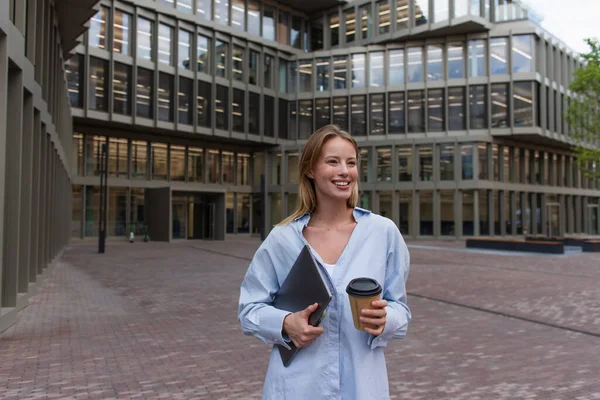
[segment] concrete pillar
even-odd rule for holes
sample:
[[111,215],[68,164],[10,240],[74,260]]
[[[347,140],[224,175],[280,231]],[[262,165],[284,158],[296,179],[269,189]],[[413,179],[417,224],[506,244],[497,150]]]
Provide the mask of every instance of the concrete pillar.
[[23,123],[21,157],[21,182],[20,205],[19,242],[19,278],[18,287],[19,293],[27,293],[29,285],[30,253],[30,247],[31,243],[30,238],[31,209],[32,179],[32,163],[34,119],[33,98],[30,93],[25,93],[23,109]]
[[6,182],[4,217],[4,229],[3,280],[2,307],[15,307],[18,287],[19,245],[20,205],[21,159],[21,141],[23,117],[23,80],[22,71],[9,69],[8,82],[8,94],[7,113],[12,117],[7,120],[6,150],[6,168],[5,172]]
[[[6,88],[8,80],[8,59],[7,55],[8,51],[7,40],[6,36],[0,35],[0,210],[4,210],[5,186],[5,169],[6,147],[7,123],[7,92]],[[0,301],[0,308],[2,303],[3,289],[2,285],[3,279],[3,270],[4,266],[3,257],[4,250],[2,245],[4,236],[4,213],[0,212]],[[8,11],[8,4],[0,4],[0,11]]]
[[32,150],[31,155],[32,159],[31,202],[31,213],[29,233],[30,251],[30,267],[29,278],[31,282],[35,282],[37,278],[39,263],[38,253],[39,251],[39,221],[40,209],[43,205],[39,201],[40,193],[40,171],[41,166],[40,162],[41,140],[41,120],[39,111],[34,110],[34,126],[32,140]]

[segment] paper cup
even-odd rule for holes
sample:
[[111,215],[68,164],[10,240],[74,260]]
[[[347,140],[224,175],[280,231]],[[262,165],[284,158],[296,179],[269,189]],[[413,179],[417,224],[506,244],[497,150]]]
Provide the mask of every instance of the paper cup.
[[377,328],[370,324],[365,324],[360,321],[361,311],[363,309],[372,309],[371,302],[380,299],[382,289],[378,282],[371,278],[362,277],[351,280],[346,289],[349,298],[350,306],[352,312],[354,325],[356,329],[364,331],[365,326],[374,329]]

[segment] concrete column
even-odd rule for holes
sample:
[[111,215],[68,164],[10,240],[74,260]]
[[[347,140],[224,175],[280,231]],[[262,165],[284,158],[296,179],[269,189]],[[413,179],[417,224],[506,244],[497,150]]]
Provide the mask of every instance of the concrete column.
[[513,192],[509,192],[510,194],[510,206],[508,211],[509,213],[509,218],[511,227],[511,231],[510,234],[513,235],[517,235],[516,217],[517,201],[517,197],[520,193]]
[[549,235],[548,223],[550,216],[548,215],[548,211],[546,205],[546,194],[542,194],[537,196],[540,197],[538,207],[539,205],[540,210],[541,222],[541,232],[538,232],[545,235]]
[[479,236],[480,234],[480,213],[479,200],[480,190],[474,190],[473,193],[473,232],[474,236]]
[[23,117],[23,80],[22,71],[14,70],[9,70],[8,79],[8,94],[7,113],[12,117],[7,120],[6,150],[6,167],[5,174],[6,178],[5,205],[4,211],[5,217],[4,222],[5,236],[4,234],[3,280],[2,307],[15,307],[18,287],[19,245],[20,205],[21,165],[21,141]]
[[23,129],[22,134],[21,165],[20,221],[19,226],[19,276],[18,289],[20,293],[27,293],[29,285],[30,255],[30,234],[32,194],[33,137],[34,121],[33,96],[29,93],[25,93],[23,109]]
[[[499,191],[498,195],[499,217],[500,235],[504,236],[508,233],[506,229],[506,223],[508,210],[506,210],[506,196],[509,194],[505,191]],[[502,178],[503,163],[501,163],[500,175]]]
[[41,120],[39,110],[34,110],[34,126],[32,140],[32,166],[31,197],[31,215],[29,231],[30,253],[30,265],[29,278],[31,282],[36,282],[39,266],[39,234],[38,232],[40,228],[39,223],[40,208],[43,206],[40,202],[40,181],[41,165],[40,161],[41,143]]

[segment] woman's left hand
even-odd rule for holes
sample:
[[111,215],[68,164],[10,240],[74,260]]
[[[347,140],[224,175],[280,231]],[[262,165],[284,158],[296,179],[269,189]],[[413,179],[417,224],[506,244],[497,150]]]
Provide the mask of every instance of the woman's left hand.
[[385,328],[387,312],[385,308],[388,303],[384,300],[376,300],[371,303],[372,309],[363,309],[361,313],[360,321],[364,323],[373,326],[371,327],[365,327],[364,330],[372,335],[377,336],[381,334]]

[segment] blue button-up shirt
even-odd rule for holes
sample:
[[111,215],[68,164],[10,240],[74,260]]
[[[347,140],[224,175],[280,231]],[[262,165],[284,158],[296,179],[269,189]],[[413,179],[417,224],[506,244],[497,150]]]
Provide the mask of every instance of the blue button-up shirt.
[[[333,296],[321,325],[325,332],[307,347],[301,349],[288,367],[284,367],[278,351],[274,349],[271,354],[263,390],[263,399],[280,400],[316,400],[325,399],[356,400],[389,399],[389,386],[383,349],[390,339],[405,337],[411,316],[406,300],[405,284],[409,269],[409,252],[397,227],[391,220],[356,207],[353,214],[357,224],[351,235],[348,243],[335,265],[331,274],[323,266],[323,259],[312,249]],[[284,226],[276,226],[256,252],[241,286],[238,315],[244,334],[254,336],[266,343],[288,346],[282,332],[283,320],[289,312],[277,309],[270,305],[275,295],[287,276],[303,246],[308,244],[302,233],[310,218],[309,213]],[[346,288],[347,284],[356,277],[370,277],[376,279],[383,287],[382,297],[388,301],[386,326],[382,334],[375,337],[366,332],[355,329]]]

